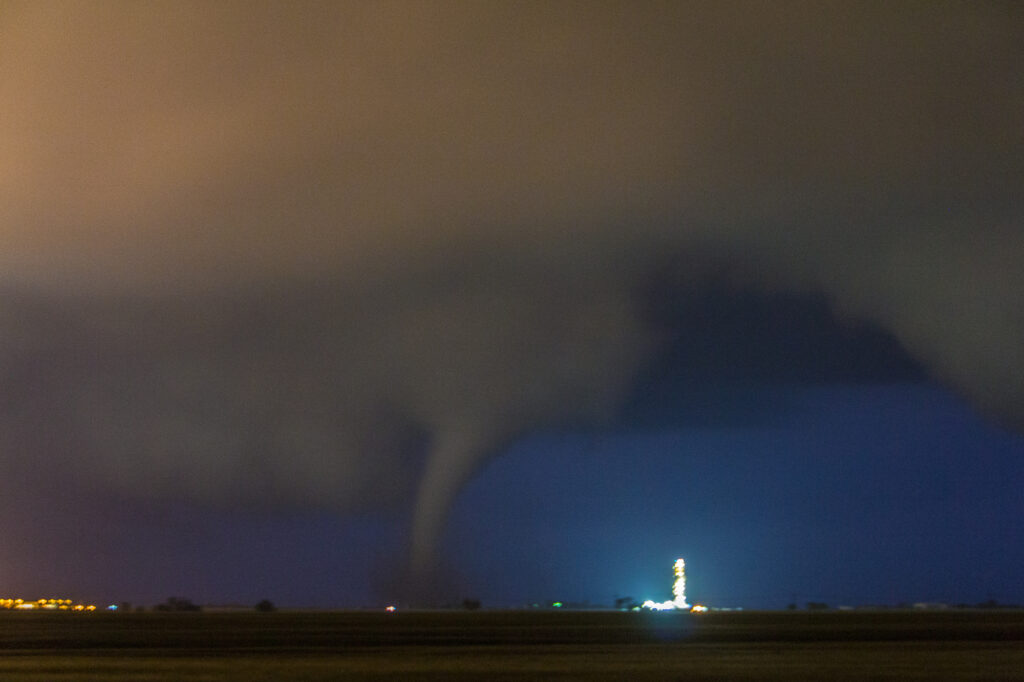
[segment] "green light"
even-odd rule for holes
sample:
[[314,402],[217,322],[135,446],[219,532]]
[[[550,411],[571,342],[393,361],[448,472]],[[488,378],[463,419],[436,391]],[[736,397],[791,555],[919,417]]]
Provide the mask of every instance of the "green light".
[[556,608],[558,608],[562,607],[563,603],[559,601],[557,602],[553,602],[552,606]]

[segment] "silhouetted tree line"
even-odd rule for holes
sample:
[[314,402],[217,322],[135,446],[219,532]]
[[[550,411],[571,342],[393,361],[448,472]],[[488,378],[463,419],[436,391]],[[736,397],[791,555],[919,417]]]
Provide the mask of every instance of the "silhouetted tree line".
[[200,611],[201,607],[193,603],[188,599],[181,597],[170,597],[163,603],[156,606],[154,610],[165,612],[191,612]]
[[1000,604],[996,599],[987,599],[989,600],[972,605],[962,603],[960,604],[956,604],[954,608],[963,609],[1019,609],[1024,608],[1024,606],[1017,604]]

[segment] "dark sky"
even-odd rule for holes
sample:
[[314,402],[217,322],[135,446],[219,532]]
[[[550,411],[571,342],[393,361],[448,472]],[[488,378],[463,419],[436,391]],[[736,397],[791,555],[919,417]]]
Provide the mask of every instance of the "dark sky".
[[0,592],[156,602],[177,593],[199,600],[352,606],[477,595],[490,604],[667,596],[671,562],[687,557],[692,597],[726,605],[779,606],[789,602],[1024,601],[1024,268],[1024,9],[1014,3],[95,3],[1,2],[0,7],[0,401],[0,525],[9,548],[0,564]]

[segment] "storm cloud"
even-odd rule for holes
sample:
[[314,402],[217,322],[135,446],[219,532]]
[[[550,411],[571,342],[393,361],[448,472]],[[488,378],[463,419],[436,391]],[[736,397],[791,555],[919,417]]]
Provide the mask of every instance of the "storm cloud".
[[816,297],[837,317],[884,330],[932,376],[959,390],[996,419],[1024,425],[1024,52],[1024,9],[1010,3],[144,3],[2,3],[0,11],[0,366],[5,387],[0,432],[2,467],[26,477],[60,463],[86,485],[128,493],[340,509],[414,505],[414,556],[427,565],[451,499],[487,458],[516,435],[559,422],[610,422],[641,371],[667,340],[651,306],[684,306],[718,290]]

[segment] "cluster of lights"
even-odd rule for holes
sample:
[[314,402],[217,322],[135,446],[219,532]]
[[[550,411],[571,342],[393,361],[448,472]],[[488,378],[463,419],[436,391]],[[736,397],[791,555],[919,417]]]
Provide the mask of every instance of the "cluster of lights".
[[73,611],[96,611],[96,605],[76,603],[70,599],[59,599],[55,598],[32,600],[5,598],[0,598],[0,608],[16,610],[50,610]]
[[696,613],[702,613],[709,609],[705,606],[698,604],[691,607],[686,601],[685,588],[685,561],[681,558],[676,560],[673,568],[675,579],[673,585],[673,597],[672,601],[658,602],[649,599],[642,604],[642,608],[659,611],[674,610],[689,610]]

